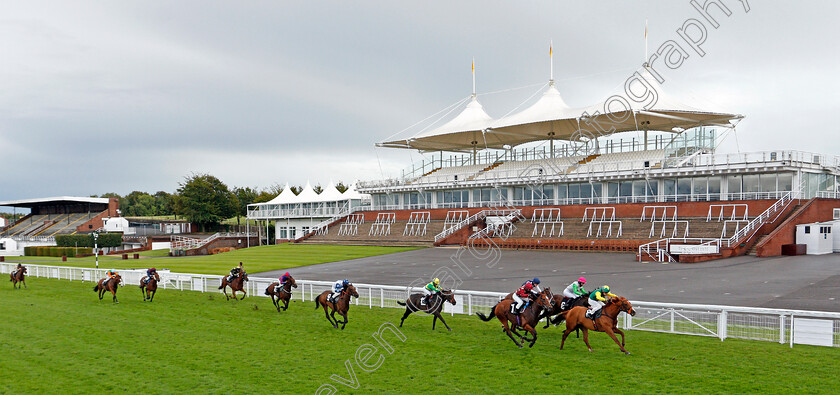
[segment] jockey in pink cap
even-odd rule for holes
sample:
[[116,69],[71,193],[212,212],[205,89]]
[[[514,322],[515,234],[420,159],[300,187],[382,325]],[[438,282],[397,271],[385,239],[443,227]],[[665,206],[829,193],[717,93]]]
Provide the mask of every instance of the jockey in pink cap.
[[570,284],[563,292],[564,297],[570,299],[574,299],[583,295],[587,292],[583,287],[587,280],[583,277],[580,277],[578,280]]

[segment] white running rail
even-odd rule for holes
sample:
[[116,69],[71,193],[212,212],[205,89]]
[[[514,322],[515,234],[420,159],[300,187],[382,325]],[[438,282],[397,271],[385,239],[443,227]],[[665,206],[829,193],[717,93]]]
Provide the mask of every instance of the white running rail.
[[[782,344],[807,344],[840,347],[840,313],[832,312],[728,306],[631,301],[636,312],[635,316],[622,314],[618,324],[621,328],[664,333],[715,337],[723,340],[728,338],[778,342]],[[367,307],[406,309],[396,303],[406,299],[408,294],[421,292],[421,288],[355,283],[359,296],[351,301],[354,305]],[[223,276],[169,272],[159,269],[161,289],[221,293],[218,287]],[[508,293],[455,290],[456,305],[445,304],[444,313],[473,315],[478,311],[486,314]],[[24,263],[28,269],[28,275],[34,277],[76,281],[97,281],[105,276],[106,269],[37,265]],[[309,302],[321,293],[331,288],[334,282],[296,279],[299,288],[293,290],[292,300]],[[250,276],[246,288],[248,296],[266,297],[262,291],[277,279]],[[119,270],[126,285],[137,286],[146,269]],[[8,273],[15,269],[16,262],[0,263],[0,271]],[[127,294],[121,297],[134,297]]]

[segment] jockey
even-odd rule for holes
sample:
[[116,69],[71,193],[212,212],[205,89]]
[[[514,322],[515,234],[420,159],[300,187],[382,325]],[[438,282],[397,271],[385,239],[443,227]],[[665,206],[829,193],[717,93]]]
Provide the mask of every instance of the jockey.
[[111,279],[116,277],[117,273],[115,270],[111,269],[110,268],[107,272],[106,270],[106,277],[107,277],[103,283],[103,286]]
[[433,295],[438,294],[441,290],[440,285],[439,287],[440,282],[439,278],[435,278],[423,288],[424,296],[421,300],[421,305],[428,304],[429,300]]
[[237,275],[243,271],[243,264],[241,261],[238,266],[233,268],[230,272],[230,276],[228,278],[228,282],[232,282],[235,277],[239,276]]
[[587,292],[583,287],[586,283],[586,279],[584,277],[580,277],[578,280],[570,284],[563,292],[563,296],[568,299],[575,299],[581,296]]
[[525,305],[525,304],[522,298],[528,298],[532,295],[539,294],[539,292],[535,292],[533,283],[530,281],[526,281],[517,291],[513,293],[512,297],[514,302],[511,305],[511,310],[513,314],[519,314]]
[[542,291],[539,286],[540,282],[540,278],[535,277],[534,279],[526,281],[526,282],[522,284],[523,286],[528,283],[531,283],[532,286],[534,290],[533,289],[533,294],[538,294],[542,292]]
[[286,273],[282,275],[279,279],[279,283],[278,286],[275,287],[275,292],[276,292],[281,289],[282,289],[283,286],[288,279],[292,277],[290,275],[287,271]]
[[605,285],[595,290],[590,294],[588,302],[589,302],[590,306],[586,314],[586,318],[593,318],[598,311],[603,307],[606,300],[605,296],[610,297],[617,297],[617,295],[610,293],[610,286]]
[[350,281],[347,279],[342,280],[335,281],[333,288],[333,292],[329,296],[328,300],[332,303],[335,303],[335,298],[342,292],[346,289],[346,287],[350,285]]
[[152,267],[152,268],[147,269],[147,274],[145,278],[144,276],[143,282],[144,284],[149,282],[150,280],[156,272],[156,268]]
[[12,273],[13,277],[14,276],[23,268],[21,263],[18,263],[15,269]]

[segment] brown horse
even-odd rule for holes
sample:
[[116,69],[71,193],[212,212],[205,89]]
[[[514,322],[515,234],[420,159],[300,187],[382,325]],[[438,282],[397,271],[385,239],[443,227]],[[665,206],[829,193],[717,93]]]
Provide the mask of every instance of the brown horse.
[[[334,328],[339,328],[338,324],[341,323],[341,329],[343,330],[348,321],[347,314],[350,304],[350,297],[352,296],[358,298],[359,294],[354,286],[351,283],[346,290],[342,291],[334,304],[328,300],[331,291],[328,290],[321,293],[315,300],[316,305],[315,308],[316,310],[319,306],[323,306],[325,315]],[[343,322],[340,322],[334,317],[337,311],[344,318]],[[332,311],[330,315],[327,310],[328,306]]]
[[265,294],[271,297],[273,303],[279,313],[281,309],[279,302],[282,300],[284,303],[283,311],[287,310],[292,293],[291,288],[297,288],[296,281],[290,275],[287,280],[281,286],[279,282],[273,282],[265,289]]
[[21,266],[21,268],[10,273],[10,281],[13,282],[13,288],[20,288],[19,282],[23,284],[24,288],[28,288],[25,282],[25,274],[27,273],[27,269],[25,266]]
[[[244,288],[244,283],[248,281],[248,277],[247,273],[243,270],[239,275],[230,282],[228,282],[228,276],[224,276],[222,279],[222,282],[218,289],[222,289],[226,297],[226,301],[230,299],[226,291],[228,285],[231,289],[234,300],[240,300],[244,299],[248,295]],[[237,299],[236,295],[236,291],[240,291],[244,294],[241,299]]]
[[[636,314],[627,298],[623,297],[609,299],[601,311],[601,315],[595,319],[586,318],[585,315],[587,308],[579,306],[561,314],[566,319],[566,329],[563,334],[560,348],[562,351],[567,335],[579,327],[583,332],[583,340],[591,353],[592,350],[588,340],[588,331],[591,330],[607,333],[618,345],[621,351],[628,355],[631,354],[624,348],[625,342],[624,332],[617,328],[617,318],[620,312],[626,312],[632,316]],[[620,344],[614,333],[620,334],[622,338]]]
[[[564,320],[558,316],[553,320],[550,318],[570,309],[575,306],[581,306],[588,307],[588,300],[589,292],[577,298],[572,300],[572,304],[567,306],[567,305],[563,303],[566,298],[561,294],[551,296],[553,303],[551,309],[544,310],[539,320],[547,317],[546,323],[543,329],[549,328],[550,324],[558,325]],[[503,300],[512,300],[512,293],[510,293],[505,296]]]
[[113,296],[112,302],[119,303],[116,296],[117,286],[123,286],[121,277],[118,273],[117,275],[106,283],[104,278],[99,280],[97,284],[93,289],[93,291],[98,292],[99,300],[102,300],[105,292],[111,292]]
[[443,309],[444,303],[448,302],[454,306],[456,303],[453,290],[443,290],[438,294],[436,294],[431,297],[426,305],[421,305],[421,301],[426,295],[418,293],[410,295],[406,302],[397,302],[399,305],[406,306],[406,310],[402,318],[400,326],[401,328],[405,319],[414,312],[420,311],[434,315],[433,324],[433,331],[439,318],[450,332],[451,328],[446,323],[440,314]]
[[[482,321],[489,321],[494,317],[498,318],[502,325],[503,330],[520,349],[524,346],[513,337],[515,333],[523,342],[527,341],[530,342],[529,347],[533,347],[537,339],[537,334],[535,328],[544,310],[550,309],[553,302],[550,288],[546,288],[543,292],[541,292],[535,301],[530,303],[526,309],[518,315],[515,315],[510,312],[510,305],[514,302],[511,300],[502,300],[494,306],[489,316],[486,316],[480,312],[476,313]],[[530,339],[520,334],[515,330],[520,327],[534,336]],[[511,326],[509,329],[508,322],[510,322]]]
[[146,283],[141,282],[139,286],[143,295],[143,300],[146,301],[152,302],[152,301],[157,289],[157,283],[161,280],[157,272],[154,272],[153,276],[150,277]]

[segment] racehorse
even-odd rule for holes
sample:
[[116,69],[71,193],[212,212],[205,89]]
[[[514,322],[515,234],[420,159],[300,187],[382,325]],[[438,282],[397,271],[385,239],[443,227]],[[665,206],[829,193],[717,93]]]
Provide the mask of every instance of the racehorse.
[[27,269],[25,266],[21,266],[21,269],[15,271],[10,274],[10,281],[13,282],[13,288],[20,288],[19,282],[22,283],[25,288],[28,288],[25,283],[25,274],[27,273]]
[[116,296],[117,289],[117,285],[123,286],[121,276],[118,274],[113,278],[106,282],[106,279],[100,279],[96,286],[93,289],[94,292],[98,291],[99,300],[102,300],[105,292],[111,292],[113,296],[112,302],[119,303]]
[[[628,355],[631,354],[624,348],[625,342],[624,332],[617,328],[617,317],[620,312],[626,312],[632,316],[636,315],[629,301],[624,297],[619,297],[608,300],[601,311],[601,315],[594,319],[585,317],[586,308],[578,306],[566,312],[561,313],[566,321],[566,329],[563,334],[560,348],[562,351],[566,336],[578,327],[583,331],[583,340],[591,353],[592,350],[588,340],[588,331],[592,330],[606,333],[618,344],[621,351]],[[622,338],[620,344],[614,333],[620,334]]]
[[[486,316],[480,312],[476,313],[482,321],[489,321],[494,317],[498,318],[502,324],[503,330],[519,348],[524,347],[513,336],[515,333],[523,342],[530,341],[529,347],[533,347],[537,339],[537,334],[534,328],[537,324],[543,310],[550,309],[553,302],[550,290],[550,288],[547,288],[538,295],[536,301],[530,303],[527,308],[518,315],[516,315],[510,312],[510,305],[514,302],[511,300],[502,300],[494,306],[489,316]],[[532,340],[522,335],[517,332],[517,326],[534,335]],[[512,324],[510,329],[508,325],[509,321]]]
[[402,318],[400,326],[401,328],[405,319],[414,312],[421,311],[434,315],[433,324],[433,331],[439,318],[450,332],[451,328],[446,323],[440,314],[443,308],[445,302],[450,302],[453,306],[457,304],[452,290],[443,290],[438,294],[434,294],[424,306],[419,303],[426,295],[418,293],[410,295],[406,302],[397,302],[399,305],[406,306],[406,310]]
[[555,295],[554,298],[555,303],[552,309],[543,314],[546,317],[551,317],[557,315],[554,319],[548,319],[544,328],[548,328],[550,324],[558,325],[563,322],[565,318],[559,314],[565,311],[567,311],[576,306],[589,307],[588,301],[590,293],[586,293],[576,298],[563,301],[566,298],[562,295]]
[[[345,291],[344,289],[337,298],[335,303],[329,301],[328,299],[331,292],[328,290],[321,293],[315,300],[315,310],[320,306],[323,306],[325,315],[334,328],[338,328],[339,321],[334,317],[336,312],[345,318],[341,324],[341,329],[343,330],[348,321],[347,314],[350,304],[350,297],[352,296],[358,299],[359,295],[354,285],[350,284]],[[327,308],[329,307],[332,311],[331,314],[328,314]]]
[[[273,303],[276,307],[279,313],[281,309],[279,302],[282,300],[284,303],[283,311],[287,310],[291,296],[291,288],[297,288],[296,281],[290,275],[287,280],[282,285],[278,282],[271,283],[265,290],[265,294],[271,297]],[[276,289],[280,286],[280,290]]]
[[[551,321],[551,317],[568,310],[575,306],[581,306],[588,307],[588,299],[589,293],[585,293],[579,297],[574,299],[571,306],[566,305],[563,303],[565,298],[562,294],[554,295],[552,297],[553,304],[551,309],[544,310],[539,319],[548,318],[543,329],[549,328],[550,324],[559,325],[563,320],[562,318],[558,317]],[[513,293],[508,293],[503,300],[512,300]]]
[[244,270],[230,282],[228,282],[228,276],[224,276],[222,279],[222,282],[218,289],[222,289],[226,297],[226,300],[229,300],[230,298],[226,292],[226,288],[229,286],[231,289],[234,300],[237,300],[236,295],[235,296],[236,291],[241,291],[243,294],[242,298],[238,300],[244,299],[248,295],[244,288],[244,283],[249,281],[247,274]]
[[157,272],[154,272],[153,276],[150,277],[146,283],[141,282],[139,286],[143,295],[143,300],[145,301],[147,300],[151,302],[152,301],[157,289],[157,283],[161,280]]

